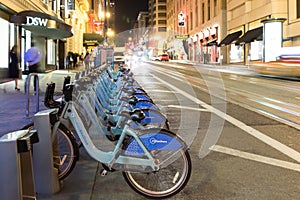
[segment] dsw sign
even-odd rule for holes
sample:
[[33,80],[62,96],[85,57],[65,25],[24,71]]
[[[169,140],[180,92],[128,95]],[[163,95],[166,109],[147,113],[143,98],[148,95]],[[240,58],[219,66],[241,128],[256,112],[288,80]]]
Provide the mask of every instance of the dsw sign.
[[26,16],[26,25],[41,26],[46,26],[48,21],[48,19],[45,19],[37,17]]

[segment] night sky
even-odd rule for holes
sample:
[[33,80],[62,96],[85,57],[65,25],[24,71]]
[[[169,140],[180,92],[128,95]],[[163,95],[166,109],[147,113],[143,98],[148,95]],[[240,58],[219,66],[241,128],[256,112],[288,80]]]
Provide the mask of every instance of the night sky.
[[148,11],[148,0],[115,0],[115,19],[116,25],[115,23],[116,32],[118,33],[132,29],[134,23],[137,18],[139,11]]

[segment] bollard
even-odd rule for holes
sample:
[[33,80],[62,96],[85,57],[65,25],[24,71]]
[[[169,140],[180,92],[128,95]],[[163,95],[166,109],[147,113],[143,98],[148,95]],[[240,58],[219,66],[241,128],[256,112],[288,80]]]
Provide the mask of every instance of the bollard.
[[36,112],[40,111],[39,110],[39,80],[38,73],[31,73],[27,76],[25,84],[25,90],[27,98],[26,105],[26,117],[29,117],[30,109],[30,87],[31,77],[38,77],[34,80],[36,80],[34,83],[36,87],[36,91],[34,92],[36,92],[35,97],[36,95]]

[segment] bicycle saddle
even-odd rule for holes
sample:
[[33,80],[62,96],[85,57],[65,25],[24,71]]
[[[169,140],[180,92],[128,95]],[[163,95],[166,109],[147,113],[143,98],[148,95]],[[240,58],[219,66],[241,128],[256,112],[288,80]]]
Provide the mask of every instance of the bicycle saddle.
[[129,112],[132,120],[140,123],[144,118],[145,120],[145,116],[146,117],[144,112],[142,110],[138,109],[134,109],[134,110]]
[[136,122],[140,122],[139,123],[146,117],[143,111],[139,109],[135,109],[131,111],[122,111],[120,114],[120,116],[123,116]]
[[52,83],[47,84],[46,90],[44,98],[44,105],[48,108],[59,108],[61,104],[60,102],[56,101],[53,99],[55,88],[55,83],[52,82]]

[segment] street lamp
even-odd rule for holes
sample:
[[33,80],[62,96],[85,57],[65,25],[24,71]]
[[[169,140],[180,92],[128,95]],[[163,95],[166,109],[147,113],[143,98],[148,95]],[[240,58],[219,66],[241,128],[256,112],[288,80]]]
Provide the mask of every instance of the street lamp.
[[114,37],[115,33],[111,28],[108,28],[106,35],[107,33],[107,37]]
[[108,12],[107,7],[107,0],[104,0],[103,10],[102,7],[99,3],[99,7],[98,16],[101,21],[102,23],[103,21],[103,32],[102,30],[104,41],[104,45],[108,44],[107,43],[107,37],[108,35],[106,34],[110,34],[111,35],[112,33],[108,31],[108,20],[111,16],[111,14],[112,13]]
[[103,11],[99,11],[98,16],[100,20],[104,20],[106,18],[110,18],[111,17],[111,13],[110,12],[106,12],[106,13]]

